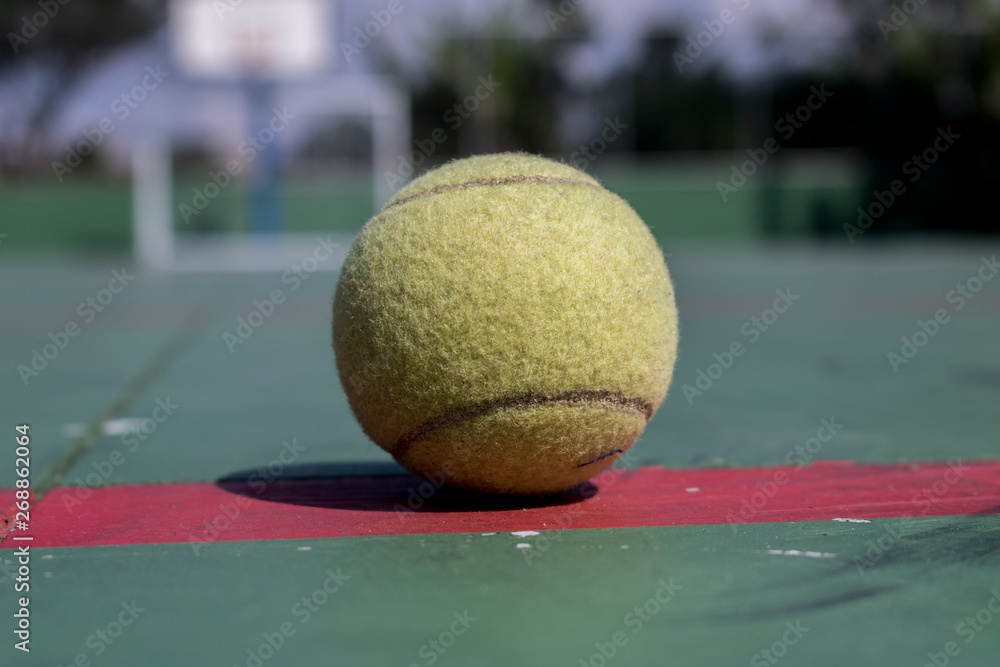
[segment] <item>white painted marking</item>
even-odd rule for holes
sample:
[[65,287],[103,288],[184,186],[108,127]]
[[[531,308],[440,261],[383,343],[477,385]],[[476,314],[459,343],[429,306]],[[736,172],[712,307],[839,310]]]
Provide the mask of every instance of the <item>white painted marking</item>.
[[622,545],[619,549],[626,550],[630,547],[627,545]]
[[532,548],[532,545],[527,543],[518,543],[515,548],[522,549],[528,549]]
[[824,552],[812,551],[788,550],[768,550],[766,553],[773,555],[777,555],[796,556],[816,558],[832,558],[836,557],[836,554]]
[[871,521],[866,519],[846,518],[834,518],[833,521],[841,522],[856,523],[871,523]]
[[[143,418],[123,418],[105,421],[101,424],[101,436],[116,436],[125,434],[140,429],[145,419]],[[89,425],[82,423],[69,423],[62,426],[62,430],[63,436],[69,438],[78,438],[83,436],[87,431]]]
[[685,488],[685,492],[692,493],[700,492],[701,489],[698,487],[687,487],[689,488]]
[[487,533],[482,533],[482,536],[492,536],[498,534],[495,532],[485,532]]
[[309,551],[313,548],[310,546],[299,546],[301,547],[297,547],[297,551]]
[[540,534],[538,531],[534,531],[528,530],[530,531],[515,531],[510,534],[519,537],[524,537],[537,536]]
[[81,423],[70,423],[68,424],[64,424],[62,428],[62,433],[64,437],[71,438],[77,438],[82,436],[86,431],[86,425]]

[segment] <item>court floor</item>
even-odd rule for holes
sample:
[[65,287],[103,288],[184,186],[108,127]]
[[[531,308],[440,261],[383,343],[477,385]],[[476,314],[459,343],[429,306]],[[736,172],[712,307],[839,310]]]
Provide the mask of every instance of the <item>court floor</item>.
[[[485,503],[458,496],[408,476],[366,438],[352,417],[336,376],[329,330],[337,260],[312,272],[142,274],[125,258],[0,257],[3,419],[8,445],[0,461],[0,499],[7,508],[15,501],[17,424],[30,424],[30,476],[35,494],[27,528],[17,526],[14,508],[5,514],[0,603],[9,629],[21,595],[30,595],[30,655],[17,650],[10,629],[0,650],[3,665],[477,665],[934,665],[993,666],[1000,651],[1000,285],[997,245],[938,243],[838,243],[767,247],[666,246],[681,313],[681,354],[668,398],[624,463],[586,488],[548,503]],[[19,547],[30,543],[30,593],[16,592]]]

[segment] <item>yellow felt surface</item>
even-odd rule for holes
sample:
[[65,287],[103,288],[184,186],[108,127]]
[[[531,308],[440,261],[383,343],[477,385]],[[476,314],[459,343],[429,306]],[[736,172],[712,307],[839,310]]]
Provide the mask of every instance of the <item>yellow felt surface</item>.
[[[555,394],[584,389],[616,391],[659,405],[667,391],[676,355],[678,329],[673,290],[662,254],[645,225],[621,198],[594,185],[529,181],[436,191],[388,208],[366,225],[347,257],[334,303],[334,343],[339,371],[353,410],[369,437],[390,452],[401,437],[440,415],[473,405],[523,393]],[[442,171],[448,182],[464,182],[481,176],[542,175],[592,182],[590,177],[567,166],[533,157],[505,155],[494,163],[480,158],[453,163],[407,186],[411,193],[442,184]]]
[[[409,447],[397,458],[402,465],[413,472],[435,480],[442,479],[453,487],[496,493],[548,493],[561,491],[585,481],[611,466],[638,438],[646,424],[644,417],[633,413],[600,408],[554,406],[496,413],[436,431]],[[488,462],[491,475],[484,475],[484,461]]]

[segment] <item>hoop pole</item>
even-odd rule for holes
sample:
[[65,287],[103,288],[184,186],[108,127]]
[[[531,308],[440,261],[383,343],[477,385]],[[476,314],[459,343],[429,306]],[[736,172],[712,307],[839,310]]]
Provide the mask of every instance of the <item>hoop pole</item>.
[[[275,85],[263,79],[253,78],[247,81],[246,86],[249,101],[250,133],[252,139],[258,141],[262,145],[251,168],[251,201],[250,212],[251,232],[256,234],[281,232],[283,225],[283,220],[281,184],[282,158],[278,133],[270,127],[272,121],[276,95]],[[266,138],[271,139],[264,145]]]

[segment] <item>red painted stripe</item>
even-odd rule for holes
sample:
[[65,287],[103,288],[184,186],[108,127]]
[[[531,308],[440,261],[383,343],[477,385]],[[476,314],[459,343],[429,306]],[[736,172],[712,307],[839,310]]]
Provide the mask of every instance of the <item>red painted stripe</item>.
[[[16,498],[16,489],[0,489],[0,508],[5,508],[0,515],[0,543],[4,539],[6,535],[16,529],[19,514],[24,511],[19,509],[19,503],[25,502]],[[27,514],[30,520],[30,511],[35,501],[35,495],[33,489],[28,489],[28,499],[27,497],[29,511]]]
[[[564,503],[541,506],[475,507],[451,494],[436,491],[419,512],[406,510],[408,497],[417,497],[422,481],[411,477],[353,478],[278,481],[259,489],[247,485],[202,483],[115,486],[97,489],[78,502],[75,487],[55,487],[32,509],[31,528],[35,547],[54,547],[214,541],[296,539],[374,535],[657,526],[895,517],[1000,514],[1000,461],[980,461],[959,466],[936,463],[876,465],[830,462],[803,467],[665,470],[654,466],[621,473],[608,472],[594,480],[600,489],[597,495],[568,497]],[[2,546],[14,547],[10,538]]]

